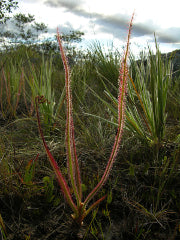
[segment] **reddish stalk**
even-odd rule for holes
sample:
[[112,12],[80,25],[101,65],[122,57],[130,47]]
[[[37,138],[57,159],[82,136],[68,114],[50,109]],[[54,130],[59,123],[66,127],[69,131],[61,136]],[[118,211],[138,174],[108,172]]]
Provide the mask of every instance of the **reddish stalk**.
[[36,109],[38,124],[39,131],[48,157],[57,177],[61,188],[65,196],[68,203],[72,209],[74,213],[72,215],[73,219],[75,219],[77,223],[82,224],[83,220],[89,212],[93,210],[100,202],[104,200],[106,196],[104,196],[95,202],[86,210],[87,205],[102,187],[106,181],[112,168],[114,162],[118,152],[120,141],[121,141],[124,124],[125,112],[125,104],[127,89],[128,72],[127,63],[129,51],[129,47],[130,37],[131,33],[134,14],[133,14],[130,22],[127,43],[126,49],[123,60],[122,59],[119,75],[119,83],[118,106],[118,129],[117,133],[115,137],[114,143],[110,157],[103,175],[101,179],[95,188],[91,192],[87,197],[83,203],[82,201],[82,192],[80,172],[76,150],[74,133],[73,114],[72,98],[71,89],[71,78],[70,70],[66,56],[62,45],[60,36],[57,30],[57,38],[59,45],[61,55],[64,66],[65,72],[66,103],[66,149],[68,169],[69,176],[71,183],[76,199],[77,206],[73,200],[70,193],[70,189],[65,180],[55,160],[50,152],[45,140],[41,126],[40,122],[40,118],[38,109],[38,105],[43,102],[48,101],[43,97],[36,97]]
[[68,203],[71,207],[74,212],[77,213],[77,208],[72,199],[70,192],[70,190],[61,172],[61,171],[58,166],[57,163],[53,157],[45,141],[45,140],[41,126],[39,113],[38,106],[40,104],[45,102],[46,100],[43,96],[39,97],[39,96],[35,98],[36,110],[38,124],[38,127],[41,138],[47,154],[49,158],[51,164],[53,168],[59,183],[62,191],[63,192],[66,199]]
[[72,112],[73,110],[72,104],[71,83],[71,79],[70,74],[71,76],[70,70],[66,56],[63,48],[58,30],[57,31],[57,38],[62,59],[64,65],[65,73],[66,96],[66,102],[67,100],[66,109],[66,143],[67,159],[69,174],[71,181],[72,186],[76,197],[78,206],[80,206],[82,196],[81,183],[81,179],[80,174],[79,165],[77,157],[76,150],[74,134],[74,128]]
[[129,51],[129,46],[130,38],[132,27],[132,25],[134,14],[133,14],[130,22],[126,50],[124,57],[121,64],[119,79],[119,85],[118,104],[118,129],[117,133],[115,137],[115,141],[113,147],[109,160],[104,173],[100,181],[97,185],[87,197],[84,202],[85,206],[95,195],[102,187],[106,181],[112,168],[114,162],[118,152],[119,145],[121,140],[123,128],[124,127],[125,109],[125,102],[127,90],[127,85],[128,73],[127,62]]

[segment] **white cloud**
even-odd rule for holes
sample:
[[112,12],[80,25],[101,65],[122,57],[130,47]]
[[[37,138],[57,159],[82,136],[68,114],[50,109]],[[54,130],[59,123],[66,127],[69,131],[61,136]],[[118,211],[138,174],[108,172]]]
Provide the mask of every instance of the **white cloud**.
[[23,0],[19,3],[20,7],[20,11],[30,13],[35,15],[37,21],[46,23],[51,30],[56,28],[58,26],[62,29],[66,28],[71,30],[75,29],[85,32],[85,36],[88,39],[96,37],[102,40],[104,35],[104,39],[116,39],[120,41],[126,38],[128,23],[134,10],[135,10],[135,16],[132,34],[132,38],[139,43],[144,42],[154,42],[154,32],[156,32],[158,39],[163,50],[171,48],[166,46],[177,47],[180,40],[179,0],[171,0],[171,4],[167,1],[159,0],[144,1],[140,0],[125,0],[127,1],[113,0],[109,1],[103,0]]

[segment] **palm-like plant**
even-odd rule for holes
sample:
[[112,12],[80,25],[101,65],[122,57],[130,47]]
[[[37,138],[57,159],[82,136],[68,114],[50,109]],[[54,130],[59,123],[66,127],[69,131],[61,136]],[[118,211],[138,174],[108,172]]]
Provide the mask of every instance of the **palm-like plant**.
[[[142,60],[135,61],[133,57],[131,59],[131,74],[128,75],[130,80],[128,84],[129,93],[128,94],[128,101],[126,111],[126,128],[132,132],[137,137],[142,141],[152,145],[160,146],[164,136],[166,119],[167,115],[165,110],[166,110],[167,95],[169,83],[171,79],[171,59],[167,60],[162,58],[156,41],[156,52],[155,56],[150,49],[146,61],[143,56]],[[117,118],[118,114],[116,109],[118,102],[116,98],[110,92],[103,81],[105,88],[105,92],[106,96],[110,99],[113,104],[110,104],[109,102],[102,100],[108,108],[112,111],[113,115]],[[112,123],[117,125],[116,123]]]

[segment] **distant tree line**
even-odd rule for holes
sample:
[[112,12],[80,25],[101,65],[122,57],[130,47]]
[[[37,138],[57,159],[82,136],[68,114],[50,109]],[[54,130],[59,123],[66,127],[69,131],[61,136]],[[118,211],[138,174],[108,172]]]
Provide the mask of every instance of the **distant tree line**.
[[[22,44],[28,46],[33,45],[40,50],[46,51],[54,51],[58,50],[55,35],[54,37],[54,41],[51,39],[40,39],[40,35],[48,32],[48,27],[44,23],[40,23],[36,22],[34,15],[29,14],[19,13],[14,15],[10,14],[18,7],[18,1],[14,0],[1,0],[0,5],[0,42],[1,48],[7,49],[9,47],[15,47]],[[81,42],[84,33],[80,31],[74,31],[74,30],[67,33],[62,34],[62,38],[64,42],[69,53],[72,54],[76,50],[72,43],[77,43]]]

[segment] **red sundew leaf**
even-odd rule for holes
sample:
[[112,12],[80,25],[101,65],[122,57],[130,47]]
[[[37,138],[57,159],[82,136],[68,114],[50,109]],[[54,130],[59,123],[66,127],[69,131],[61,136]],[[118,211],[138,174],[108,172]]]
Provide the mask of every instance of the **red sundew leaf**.
[[60,36],[58,30],[57,31],[57,38],[62,59],[65,71],[65,78],[66,98],[66,147],[67,161],[69,176],[76,198],[78,205],[81,203],[82,193],[81,186],[81,182],[79,166],[76,151],[75,141],[74,134],[74,130],[73,117],[72,110],[73,112],[72,102],[71,85],[70,70],[67,58],[66,57],[62,44]]
[[98,205],[107,197],[107,194],[95,202],[90,206],[86,212],[86,216],[87,215]]
[[35,158],[32,159],[28,162],[27,167],[28,168],[37,161],[37,160],[39,156],[39,154],[37,154]]
[[119,85],[118,104],[118,130],[115,139],[111,154],[105,170],[103,175],[100,181],[87,197],[84,202],[85,206],[89,202],[102,187],[106,181],[112,168],[114,162],[117,155],[122,135],[124,123],[125,113],[125,104],[127,88],[128,70],[127,66],[127,62],[129,51],[129,44],[132,27],[133,17],[134,19],[134,14],[133,14],[130,22],[128,36],[126,48],[123,59],[122,60],[120,69],[119,74]]
[[41,138],[50,162],[52,166],[57,178],[62,191],[68,203],[74,212],[77,213],[77,207],[74,203],[71,196],[69,187],[68,186],[65,179],[64,178],[58,165],[57,164],[57,163],[53,157],[45,141],[45,140],[41,126],[39,113],[38,108],[38,104],[43,103],[45,100],[45,98],[37,96],[35,100],[36,108],[37,119],[38,123],[38,127],[40,134]]

